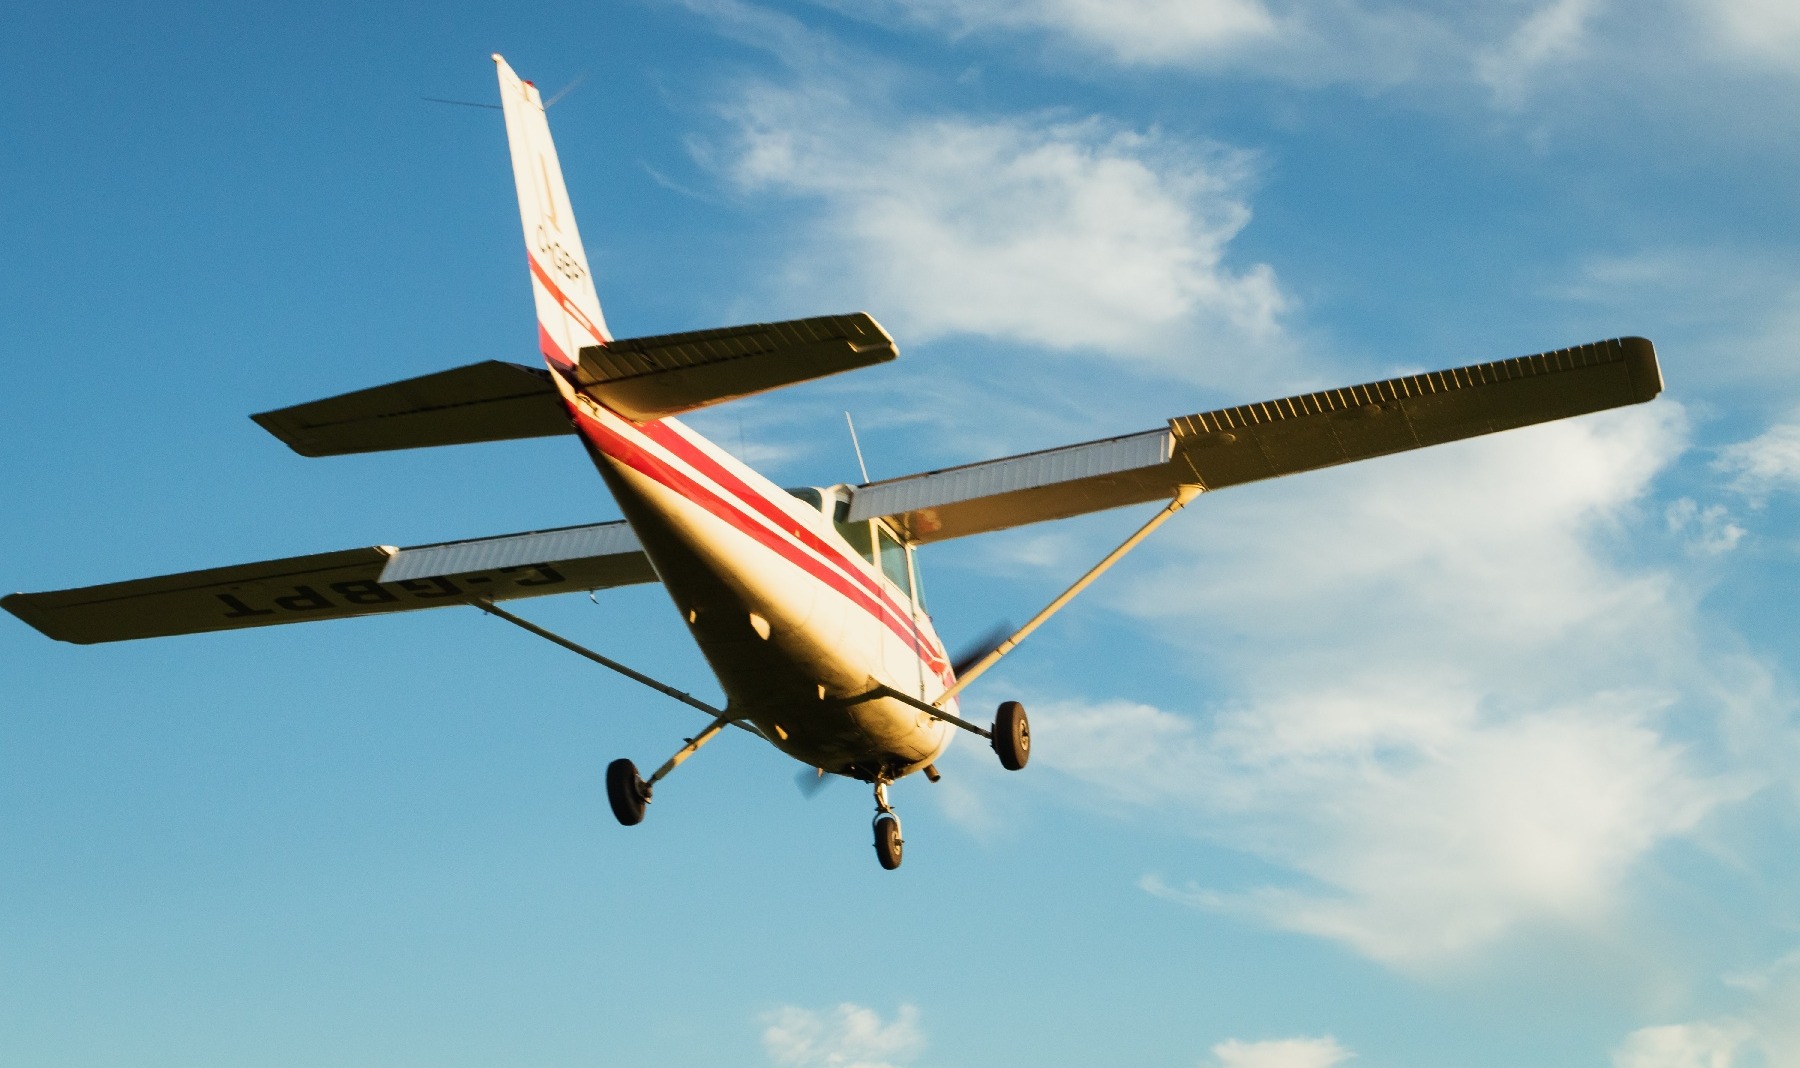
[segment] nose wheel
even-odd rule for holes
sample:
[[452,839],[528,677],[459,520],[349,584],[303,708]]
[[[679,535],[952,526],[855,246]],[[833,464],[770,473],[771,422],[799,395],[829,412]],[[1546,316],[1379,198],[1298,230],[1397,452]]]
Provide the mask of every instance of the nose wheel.
[[898,819],[889,815],[883,815],[875,818],[874,825],[875,848],[879,862],[884,869],[891,870],[897,869],[902,862],[904,844]]
[[903,858],[904,841],[902,837],[900,822],[888,800],[886,780],[878,780],[875,786],[875,797],[877,812],[873,825],[875,850],[880,864],[885,870],[894,870],[900,866]]

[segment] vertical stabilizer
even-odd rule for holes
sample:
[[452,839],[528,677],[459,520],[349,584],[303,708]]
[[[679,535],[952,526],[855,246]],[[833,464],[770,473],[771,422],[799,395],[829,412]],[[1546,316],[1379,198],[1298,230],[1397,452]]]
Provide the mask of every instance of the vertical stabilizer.
[[554,366],[570,367],[581,348],[610,341],[549,129],[542,99],[534,84],[520,79],[500,55],[494,55],[532,280],[542,353]]

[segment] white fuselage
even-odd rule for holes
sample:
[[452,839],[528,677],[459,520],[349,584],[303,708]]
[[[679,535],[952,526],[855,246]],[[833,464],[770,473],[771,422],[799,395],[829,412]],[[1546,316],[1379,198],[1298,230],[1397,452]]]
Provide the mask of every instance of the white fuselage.
[[[948,745],[951,726],[900,700],[866,696],[884,686],[930,703],[954,682],[950,664],[929,619],[908,594],[847,542],[833,521],[834,498],[825,490],[823,511],[792,495],[672,418],[636,425],[579,394],[566,395],[593,458],[727,695],[729,714],[752,723],[777,747],[809,765],[863,779],[897,778],[931,764]],[[890,561],[910,587],[910,552],[890,544]]]

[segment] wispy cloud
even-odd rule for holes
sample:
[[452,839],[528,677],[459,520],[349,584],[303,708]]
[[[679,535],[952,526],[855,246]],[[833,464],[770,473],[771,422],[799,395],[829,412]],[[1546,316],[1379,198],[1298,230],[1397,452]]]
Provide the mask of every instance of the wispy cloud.
[[1745,994],[1745,1003],[1737,1011],[1686,1022],[1658,1024],[1634,1030],[1612,1053],[1612,1068],[1759,1068],[1800,1063],[1800,952],[1794,952],[1750,973],[1724,977],[1726,985]]
[[1231,265],[1229,244],[1250,219],[1246,194],[1253,157],[1219,145],[1178,141],[1154,130],[1132,130],[1104,120],[1037,115],[979,119],[954,115],[895,117],[832,84],[814,82],[801,88],[754,85],[728,111],[735,133],[718,160],[742,191],[806,199],[819,207],[788,264],[785,285],[816,300],[821,292],[879,308],[912,340],[968,334],[1065,350],[1080,349],[1187,376],[1230,374],[1246,351],[1266,353],[1283,346],[1281,319],[1291,302],[1266,264]]
[[1720,451],[1713,468],[1730,477],[1730,487],[1759,507],[1774,492],[1800,490],[1800,411],[1796,411],[1786,419],[1753,438],[1725,446]]
[[1612,1055],[1612,1068],[1730,1068],[1741,1063],[1736,1054],[1745,1044],[1747,1027],[1734,1021],[1728,1024],[1705,1023],[1649,1027],[1633,1032]]
[[[1378,90],[1415,86],[1479,98],[1506,112],[1566,105],[1573,97],[1614,96],[1640,106],[1672,84],[1680,86],[1663,104],[1677,111],[1723,74],[1800,75],[1800,15],[1787,0],[1658,0],[1626,6],[1591,0],[1475,5],[1367,2],[1360,0],[1123,0],[814,0],[854,17],[922,27],[956,38],[1009,36],[1054,54],[1072,52],[1120,67],[1254,78],[1305,87],[1351,84]],[[1638,73],[1648,68],[1660,72],[1653,83]]]
[[1173,901],[1253,915],[1273,925],[1343,942],[1370,957],[1403,966],[1424,966],[1486,946],[1520,923],[1543,920],[1581,925],[1604,917],[1630,868],[1660,841],[1685,831],[1735,791],[1702,775],[1650,724],[1635,695],[1606,695],[1587,703],[1512,715],[1478,712],[1473,692],[1436,691],[1427,685],[1382,688],[1378,677],[1347,679],[1345,691],[1310,691],[1222,715],[1209,728],[1163,710],[1119,704],[1080,708],[1050,704],[1036,709],[1039,760],[1114,796],[1171,811],[1202,835],[1291,869],[1304,881],[1242,892],[1171,886],[1157,875],[1145,878],[1144,889]]
[[1295,1038],[1249,1042],[1233,1039],[1215,1045],[1211,1051],[1220,1068],[1329,1068],[1355,1056],[1330,1036],[1318,1038]]
[[1123,64],[1165,65],[1212,62],[1278,35],[1277,21],[1261,0],[1046,0],[1022,3],[1015,0],[897,0],[896,5],[918,20],[943,26],[958,34],[996,30],[1033,31],[1067,37],[1103,53]]
[[1712,28],[1729,56],[1787,73],[1800,74],[1800,8],[1786,0],[1687,0],[1695,17]]
[[1670,345],[1675,361],[1668,370],[1685,386],[1710,389],[1750,387],[1779,398],[1800,383],[1800,363],[1794,359],[1795,337],[1800,335],[1800,270],[1787,249],[1719,246],[1650,247],[1626,253],[1592,255],[1578,264],[1566,280],[1552,288],[1552,294],[1574,303],[1594,306],[1625,322],[1657,323],[1658,343]]
[[1475,64],[1479,77],[1493,91],[1496,101],[1505,107],[1516,109],[1522,106],[1548,66],[1573,62],[1586,51],[1588,26],[1604,0],[1552,0],[1536,10],[1500,44],[1483,51]]
[[1201,836],[1287,869],[1293,879],[1230,892],[1153,873],[1141,885],[1160,896],[1335,940],[1379,961],[1420,969],[1476,951],[1526,924],[1594,930],[1612,920],[1629,877],[1663,843],[1694,832],[1705,818],[1757,788],[1758,776],[1717,771],[1686,739],[1705,734],[1725,682],[1714,676],[1690,602],[1665,572],[1615,563],[1608,548],[1624,529],[1663,527],[1658,511],[1639,511],[1654,478],[1686,448],[1683,412],[1666,403],[1542,427],[1195,503],[1206,519],[1165,531],[1160,565],[1111,596],[1115,609],[1158,623],[1156,630],[1208,666],[1217,694],[1182,713],[1128,700],[1033,703],[1037,760],[1115,805],[1157,814]]
[[902,1004],[891,1021],[885,1021],[872,1009],[844,1002],[831,1010],[821,1011],[786,1005],[763,1015],[763,1047],[772,1063],[790,1068],[894,1068],[913,1059],[925,1043],[918,1025],[918,1009]]
[[1728,552],[1737,546],[1748,531],[1733,520],[1725,506],[1716,504],[1702,507],[1693,498],[1683,497],[1670,503],[1665,510],[1665,518],[1670,532],[1685,539],[1691,553],[1703,556],[1715,556]]

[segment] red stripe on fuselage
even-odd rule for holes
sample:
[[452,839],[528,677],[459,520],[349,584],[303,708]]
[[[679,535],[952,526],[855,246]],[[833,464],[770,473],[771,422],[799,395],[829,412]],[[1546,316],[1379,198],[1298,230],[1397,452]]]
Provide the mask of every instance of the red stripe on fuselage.
[[[646,438],[660,445],[769,521],[785,534],[795,525],[794,520],[777,504],[742,481],[703,449],[666,423],[658,422],[638,427]],[[886,600],[886,593],[876,580],[813,531],[801,527],[790,532],[802,546],[820,555],[832,567],[873,596]],[[891,608],[903,618],[908,616],[899,606],[890,604]]]
[[[585,435],[605,454],[681,495],[808,573],[871,614],[898,637],[910,643],[942,679],[946,674],[947,659],[935,649],[915,623],[894,605],[884,589],[869,590],[870,577],[854,568],[856,582],[808,553],[786,531],[793,518],[780,513],[781,530],[771,530],[724,497],[586,412],[578,412],[578,422]],[[733,492],[747,495],[746,503],[757,502],[779,513],[779,508],[734,478]],[[816,536],[812,538],[822,552],[831,552]],[[686,454],[693,454],[693,444],[684,442]],[[647,430],[660,424],[648,424],[633,429]]]
[[[795,522],[779,505],[744,482],[696,444],[667,423],[658,422],[638,427],[646,438],[660,445],[776,525],[781,533],[788,534]],[[791,531],[794,541],[824,558],[825,563],[876,598],[891,615],[903,621],[904,631],[894,628],[892,619],[883,620],[898,634],[913,643],[915,654],[924,656],[934,672],[941,676],[948,665],[946,658],[927,641],[909,614],[895,602],[881,585],[840,550],[829,544],[815,531],[800,527]]]

